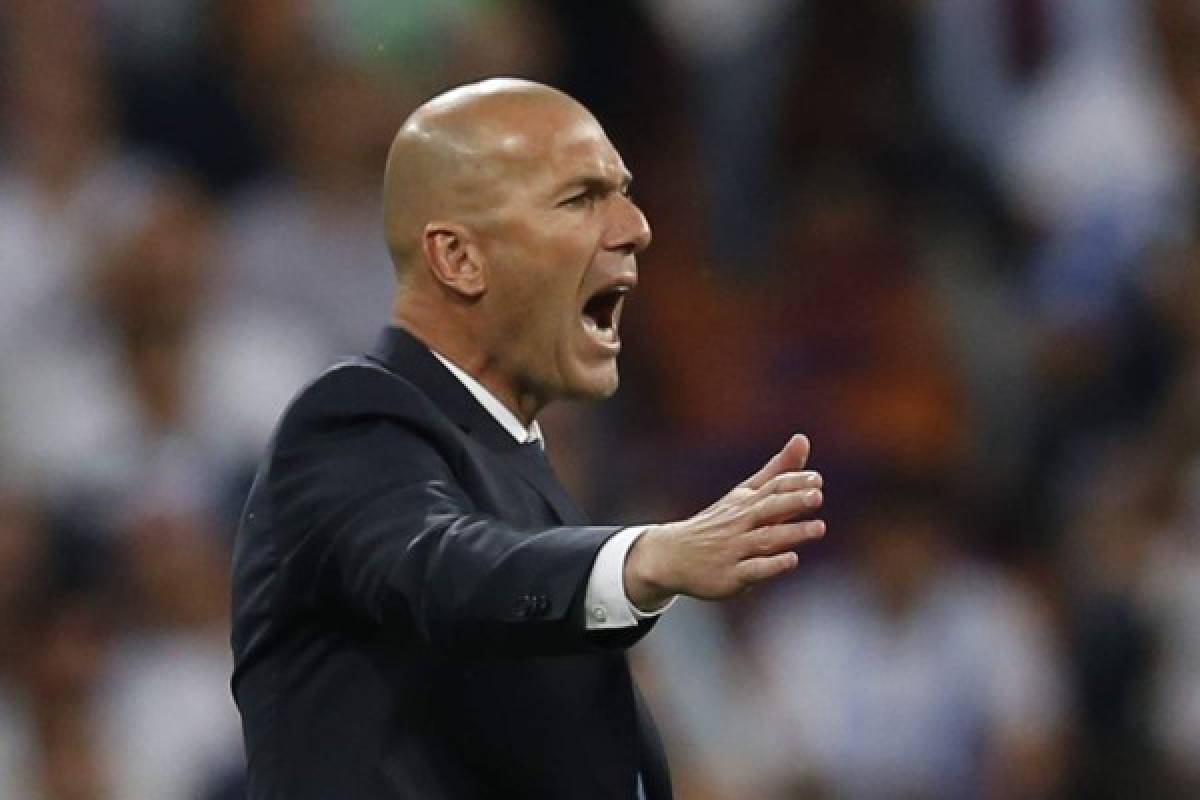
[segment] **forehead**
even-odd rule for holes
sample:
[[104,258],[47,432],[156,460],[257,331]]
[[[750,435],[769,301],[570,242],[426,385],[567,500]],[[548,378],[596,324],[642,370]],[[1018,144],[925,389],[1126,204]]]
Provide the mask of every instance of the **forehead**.
[[551,184],[560,184],[583,178],[598,178],[620,183],[629,176],[623,161],[601,127],[590,115],[575,114],[564,118],[551,115],[531,123],[527,132],[515,135],[511,141],[511,148],[505,148],[513,158],[514,165],[528,174],[530,178]]

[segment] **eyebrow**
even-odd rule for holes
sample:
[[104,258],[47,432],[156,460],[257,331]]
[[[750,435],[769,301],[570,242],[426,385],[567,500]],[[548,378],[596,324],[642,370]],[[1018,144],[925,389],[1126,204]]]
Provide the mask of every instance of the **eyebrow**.
[[626,172],[621,175],[619,180],[615,181],[610,178],[598,175],[583,175],[570,180],[563,185],[557,193],[560,193],[574,189],[584,189],[591,192],[615,190],[627,192],[632,184],[633,177],[630,173]]

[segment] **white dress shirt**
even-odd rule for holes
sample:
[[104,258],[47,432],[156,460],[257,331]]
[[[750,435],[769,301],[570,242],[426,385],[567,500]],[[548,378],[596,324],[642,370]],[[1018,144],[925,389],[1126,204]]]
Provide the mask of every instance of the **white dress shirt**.
[[[648,526],[643,525],[623,529],[609,539],[599,550],[590,574],[585,595],[586,625],[587,630],[615,629],[635,626],[640,620],[660,615],[673,603],[673,599],[661,608],[647,613],[638,609],[627,596],[624,586],[624,564],[629,551]],[[536,419],[528,428],[482,384],[436,351],[430,351],[451,372],[494,419],[519,443],[538,442],[544,449],[544,439]]]

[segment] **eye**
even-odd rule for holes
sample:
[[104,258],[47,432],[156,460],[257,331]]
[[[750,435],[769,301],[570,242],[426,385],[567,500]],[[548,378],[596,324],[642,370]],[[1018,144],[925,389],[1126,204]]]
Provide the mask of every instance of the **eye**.
[[560,207],[576,209],[583,209],[591,206],[595,198],[594,192],[590,190],[584,190],[568,197],[559,203]]

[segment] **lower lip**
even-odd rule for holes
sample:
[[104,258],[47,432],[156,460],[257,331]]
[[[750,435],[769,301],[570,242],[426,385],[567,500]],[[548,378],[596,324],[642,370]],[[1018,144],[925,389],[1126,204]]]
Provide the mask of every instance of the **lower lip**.
[[599,329],[591,319],[585,316],[581,323],[585,333],[591,341],[606,353],[617,354],[620,349],[620,339],[615,328],[605,330]]

